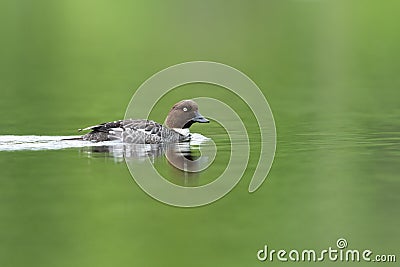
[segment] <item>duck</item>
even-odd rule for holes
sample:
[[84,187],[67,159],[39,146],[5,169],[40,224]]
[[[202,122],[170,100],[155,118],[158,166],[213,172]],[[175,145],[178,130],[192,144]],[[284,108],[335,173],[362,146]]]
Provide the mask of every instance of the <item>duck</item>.
[[191,137],[189,129],[194,123],[209,123],[209,120],[202,116],[199,112],[198,104],[192,100],[182,100],[174,105],[170,110],[165,120],[164,124],[159,123],[152,120],[144,119],[129,119],[103,123],[78,130],[83,131],[89,130],[91,131],[80,138],[85,141],[97,142],[106,141],[119,140],[126,143],[141,144],[151,144],[174,143],[190,141]]

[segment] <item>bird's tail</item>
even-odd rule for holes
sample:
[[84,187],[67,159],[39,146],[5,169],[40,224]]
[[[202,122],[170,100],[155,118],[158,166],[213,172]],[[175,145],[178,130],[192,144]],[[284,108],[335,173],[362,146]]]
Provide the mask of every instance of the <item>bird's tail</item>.
[[83,136],[77,136],[79,137],[64,138],[60,140],[65,141],[79,140],[83,140]]

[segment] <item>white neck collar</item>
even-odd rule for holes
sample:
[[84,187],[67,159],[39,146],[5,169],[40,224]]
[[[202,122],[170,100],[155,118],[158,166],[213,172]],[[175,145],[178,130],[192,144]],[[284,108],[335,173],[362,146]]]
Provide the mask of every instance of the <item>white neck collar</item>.
[[190,134],[190,130],[187,128],[183,129],[179,128],[172,128],[173,130],[181,134],[182,135],[186,136]]

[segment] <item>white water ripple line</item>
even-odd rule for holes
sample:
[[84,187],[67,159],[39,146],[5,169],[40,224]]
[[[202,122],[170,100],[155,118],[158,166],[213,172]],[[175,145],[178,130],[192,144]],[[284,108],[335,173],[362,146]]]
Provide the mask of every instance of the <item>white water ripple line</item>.
[[76,148],[93,146],[102,146],[115,144],[115,141],[111,141],[99,142],[96,143],[88,141],[78,140],[64,140],[66,139],[77,138],[81,136],[49,136],[27,135],[0,135],[0,151],[16,151],[29,150],[33,151],[44,150],[56,150],[70,148]]
[[[16,151],[29,150],[33,151],[48,150],[57,150],[71,148],[93,147],[106,146],[111,146],[116,147],[124,144],[118,140],[109,141],[95,142],[79,140],[67,140],[70,139],[82,137],[80,135],[72,136],[50,136],[28,135],[0,135],[0,151]],[[192,133],[192,140],[190,141],[190,145],[200,145],[210,140],[210,138],[204,136],[196,133]],[[147,150],[151,150],[149,147]]]

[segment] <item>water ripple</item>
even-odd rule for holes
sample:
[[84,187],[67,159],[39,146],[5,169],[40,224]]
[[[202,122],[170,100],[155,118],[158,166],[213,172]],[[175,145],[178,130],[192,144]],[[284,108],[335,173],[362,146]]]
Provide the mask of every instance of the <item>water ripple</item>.
[[78,140],[66,140],[68,139],[77,138],[81,136],[48,136],[26,135],[2,135],[0,138],[0,151],[10,151],[33,150],[56,150],[70,148],[89,147],[111,145],[116,143],[116,141],[94,142]]

